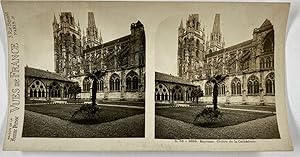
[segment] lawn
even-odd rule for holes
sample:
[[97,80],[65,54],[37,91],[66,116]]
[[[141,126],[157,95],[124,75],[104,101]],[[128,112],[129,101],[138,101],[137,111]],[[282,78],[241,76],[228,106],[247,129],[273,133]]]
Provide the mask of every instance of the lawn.
[[267,106],[250,105],[231,105],[233,106],[225,105],[226,106],[222,105],[221,107],[228,108],[244,109],[250,110],[254,110],[267,111],[276,112],[276,108],[274,104],[274,106],[267,105],[269,106],[265,105]]
[[[251,112],[239,111],[221,110],[223,114],[223,116],[221,120],[217,123],[205,126],[206,127],[214,128],[218,127],[222,127],[240,124],[246,122],[251,121],[257,119],[263,118],[274,115],[275,114],[267,113],[259,113]],[[173,119],[179,120],[188,123],[197,125],[199,125],[194,123],[194,120],[197,115],[198,114],[205,108],[203,107],[181,107],[183,108],[177,107],[179,108],[157,108],[155,111],[157,116],[158,115]]]
[[[71,117],[72,117],[73,113],[81,107],[81,105],[77,104],[76,105],[66,104],[50,104],[48,105],[27,105],[25,106],[25,110],[31,111],[50,116],[59,118],[61,119],[70,121]],[[142,109],[127,108],[111,107],[101,106],[101,118],[98,122],[100,123],[109,122],[128,117],[133,116],[139,114],[144,114],[144,110]]]

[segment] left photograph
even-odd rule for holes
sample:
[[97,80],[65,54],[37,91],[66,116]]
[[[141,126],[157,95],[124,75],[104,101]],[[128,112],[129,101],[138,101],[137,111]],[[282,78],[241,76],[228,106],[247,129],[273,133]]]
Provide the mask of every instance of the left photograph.
[[[25,73],[25,107],[24,122],[22,134],[23,137],[99,138],[144,137],[145,119],[145,35],[143,23],[138,18],[121,16],[115,16],[113,20],[103,12],[99,13],[90,11],[82,12],[61,11],[50,13],[43,13],[37,16],[33,16],[32,21],[27,25],[31,26],[23,37],[30,40],[24,41],[25,49],[24,57]],[[35,39],[30,38],[30,36],[39,37]]]

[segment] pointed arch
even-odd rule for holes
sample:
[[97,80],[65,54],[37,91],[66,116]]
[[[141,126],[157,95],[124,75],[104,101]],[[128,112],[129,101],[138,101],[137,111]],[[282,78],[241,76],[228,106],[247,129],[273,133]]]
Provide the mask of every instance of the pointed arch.
[[52,97],[57,98],[61,97],[61,93],[62,95],[61,91],[61,87],[58,82],[55,81],[51,83],[49,87],[49,96]]
[[266,77],[265,82],[266,94],[269,95],[275,95],[275,79],[274,72],[269,73]]
[[184,92],[182,88],[180,86],[176,85],[176,86],[172,88],[171,92],[171,96],[173,101],[183,101],[183,92]]
[[30,85],[28,89],[29,97],[46,97],[46,87],[44,83],[40,80],[36,80],[34,81],[30,84]]
[[126,90],[129,91],[136,91],[138,90],[138,86],[139,82],[138,79],[138,74],[136,72],[132,71],[130,71],[126,76]]
[[90,80],[88,78],[84,78],[83,83],[83,92],[90,92],[91,84]]
[[109,83],[110,85],[110,91],[120,91],[120,78],[118,74],[115,73],[111,75]]
[[232,80],[231,85],[231,94],[234,95],[240,95],[241,93],[241,82],[239,78],[236,77]]
[[190,87],[188,87],[186,91],[186,101],[192,101],[192,88]]
[[259,94],[259,80],[257,76],[253,75],[251,75],[248,79],[247,83],[248,93],[250,95],[255,95]]
[[97,80],[97,91],[100,92],[104,90],[104,82],[102,77],[100,80]]
[[164,84],[160,83],[156,85],[155,88],[155,101],[169,101],[170,97],[169,99],[169,91],[168,89]]
[[212,94],[212,84],[210,82],[206,82],[205,85],[205,95],[207,96],[211,96]]

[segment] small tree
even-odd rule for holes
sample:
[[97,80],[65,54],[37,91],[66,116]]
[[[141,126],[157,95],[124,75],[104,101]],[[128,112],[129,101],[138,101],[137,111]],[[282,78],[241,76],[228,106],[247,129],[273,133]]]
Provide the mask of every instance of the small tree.
[[105,71],[97,70],[99,71],[95,71],[91,73],[88,73],[86,77],[91,79],[92,81],[92,105],[94,106],[96,105],[96,101],[97,85],[97,81],[101,79],[105,74]]
[[218,88],[219,84],[223,82],[228,76],[229,75],[224,75],[219,74],[215,75],[211,77],[208,78],[208,82],[214,83],[213,84],[213,109],[216,110],[218,109],[217,102],[218,104]]
[[198,88],[194,88],[191,93],[191,97],[194,99],[196,99],[196,103],[198,104],[198,102],[199,98],[203,96],[203,92],[200,87],[196,87]]
[[72,95],[75,100],[76,100],[77,93],[78,95],[81,91],[81,87],[80,87],[78,82],[77,82],[73,84],[69,87],[69,93],[72,99]]

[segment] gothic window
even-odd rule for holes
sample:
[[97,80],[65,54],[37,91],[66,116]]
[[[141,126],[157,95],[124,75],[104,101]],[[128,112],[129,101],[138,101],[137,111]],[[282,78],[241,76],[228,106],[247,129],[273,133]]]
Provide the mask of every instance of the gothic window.
[[206,82],[205,87],[205,95],[207,96],[211,96],[212,92],[212,86],[210,82]]
[[225,95],[226,88],[224,83],[222,83],[218,85],[218,95]]
[[35,80],[29,87],[28,92],[29,92],[29,96],[32,97],[46,97],[46,88],[44,84],[40,81],[39,80]]
[[257,76],[253,75],[249,77],[247,86],[248,88],[248,94],[251,95],[255,95],[259,94],[259,80]]
[[110,90],[113,91],[120,91],[120,79],[119,75],[118,75],[114,73],[110,78],[110,82],[109,80],[110,86]]
[[83,92],[90,92],[91,84],[90,80],[87,78],[86,77],[83,81]]
[[138,89],[138,74],[136,72],[132,71],[131,71],[127,74],[126,79],[126,90],[129,91],[137,91]]
[[61,90],[61,86],[56,82],[52,82],[49,87],[49,91],[50,97],[61,97],[61,93],[62,95]]
[[175,101],[183,101],[183,91],[181,87],[179,86],[175,86],[172,90],[172,94],[171,92],[172,96],[172,100]]
[[192,97],[191,92],[192,94],[192,88],[188,88],[186,91],[186,101],[192,101]]
[[155,91],[155,101],[168,101],[169,99],[169,91],[166,86],[162,84],[158,84],[157,86],[156,84]]
[[231,86],[231,94],[234,95],[240,95],[241,93],[241,83],[240,79],[236,78],[235,77],[232,81]]
[[97,81],[97,91],[103,91],[104,89],[104,83],[103,79],[101,79]]
[[266,94],[269,95],[274,95],[275,93],[275,84],[274,73],[272,73],[274,72],[270,73],[267,75],[265,84],[266,88]]

